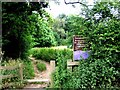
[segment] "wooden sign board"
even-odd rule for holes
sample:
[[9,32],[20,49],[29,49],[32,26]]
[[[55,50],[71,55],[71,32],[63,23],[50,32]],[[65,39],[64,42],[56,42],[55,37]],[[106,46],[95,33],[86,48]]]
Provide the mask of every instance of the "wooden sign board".
[[89,58],[87,57],[89,56],[87,51],[83,51],[84,47],[85,49],[86,43],[86,37],[83,37],[78,35],[74,35],[73,38],[73,60],[77,60]]
[[86,43],[85,42],[85,38],[84,38],[80,36],[76,35],[77,36],[73,36],[73,47],[74,51],[79,50],[83,50],[83,48],[84,48]]

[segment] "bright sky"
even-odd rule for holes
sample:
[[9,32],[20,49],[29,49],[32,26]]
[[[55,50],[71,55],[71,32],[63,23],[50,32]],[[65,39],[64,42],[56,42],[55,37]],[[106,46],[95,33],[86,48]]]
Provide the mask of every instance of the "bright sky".
[[[75,9],[74,6],[73,8],[71,4],[67,4],[67,6],[64,2],[64,0],[60,0],[60,5],[56,4],[55,3],[55,2],[51,0],[52,1],[49,1],[50,8],[47,8],[46,11],[47,11],[52,15],[50,16],[56,17],[60,14],[62,14],[63,13],[67,15],[72,14],[79,14],[81,11],[81,5],[79,4],[75,4]],[[87,0],[90,6],[90,4],[93,4],[93,0]]]

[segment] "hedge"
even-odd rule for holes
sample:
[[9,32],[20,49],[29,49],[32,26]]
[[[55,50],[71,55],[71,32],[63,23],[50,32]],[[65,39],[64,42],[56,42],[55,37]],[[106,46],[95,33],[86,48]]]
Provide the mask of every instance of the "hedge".
[[66,59],[72,59],[73,55],[72,50],[70,49],[60,49],[46,48],[32,48],[30,51],[30,52],[34,58],[35,57],[37,59],[39,59],[44,60],[49,62],[51,60],[56,60],[57,56],[57,53],[62,53],[65,58],[66,56]]

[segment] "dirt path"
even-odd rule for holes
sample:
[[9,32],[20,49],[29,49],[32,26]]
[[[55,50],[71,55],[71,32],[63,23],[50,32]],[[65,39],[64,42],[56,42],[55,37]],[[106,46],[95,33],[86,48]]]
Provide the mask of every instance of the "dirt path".
[[[46,70],[42,72],[39,72],[35,64],[37,60],[34,59],[36,58],[31,57],[30,58],[32,61],[35,73],[35,75],[34,79],[38,80],[43,79],[49,79],[50,81],[51,68],[50,63],[44,61],[40,61],[43,62],[46,66]],[[34,84],[30,83],[32,84],[28,84],[23,88],[43,88],[47,87],[47,83],[38,84]]]

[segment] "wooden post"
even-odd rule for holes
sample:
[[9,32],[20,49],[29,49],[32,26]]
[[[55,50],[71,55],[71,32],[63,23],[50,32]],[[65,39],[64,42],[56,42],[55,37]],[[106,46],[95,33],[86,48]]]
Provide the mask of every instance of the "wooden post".
[[[50,61],[51,71],[51,75],[55,70],[55,61],[53,60]],[[50,82],[51,84],[50,86],[52,89],[53,85],[53,77],[52,76]]]
[[23,66],[21,62],[19,65],[19,69],[20,79],[23,80],[23,67],[21,66]]
[[79,62],[75,61],[74,62],[70,61],[67,61],[67,69],[68,69],[72,71],[74,67],[79,65]]
[[71,72],[72,70],[72,66],[69,66],[68,63],[73,61],[71,60],[67,60],[67,70],[68,68]]
[[55,61],[51,60],[50,63],[52,73],[55,69]]

